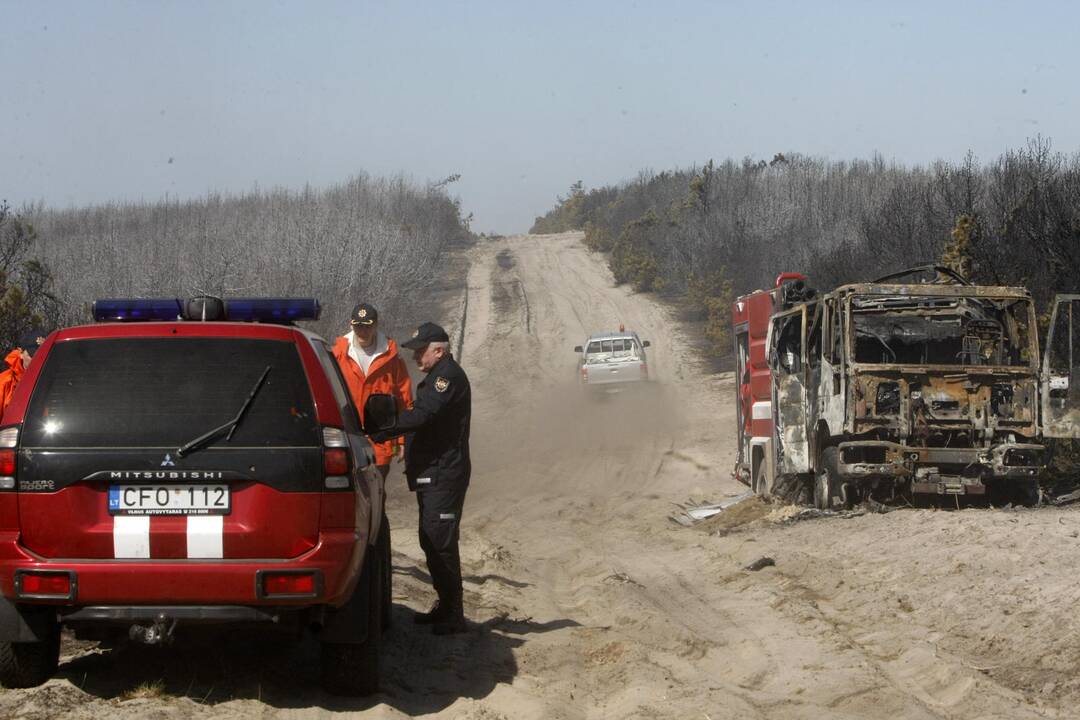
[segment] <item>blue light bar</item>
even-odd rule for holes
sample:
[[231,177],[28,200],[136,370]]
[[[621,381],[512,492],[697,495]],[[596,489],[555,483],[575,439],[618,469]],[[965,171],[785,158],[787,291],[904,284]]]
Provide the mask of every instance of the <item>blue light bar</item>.
[[318,320],[321,310],[318,300],[314,298],[238,298],[225,300],[227,320],[245,322],[290,323],[301,320]]
[[[258,322],[280,324],[289,324],[302,320],[318,320],[321,309],[318,300],[314,298],[239,298],[224,301],[225,310],[223,318],[219,309],[208,316],[205,312],[208,307],[198,303],[202,298],[192,300],[198,306],[185,312],[186,301],[174,298],[147,298],[143,299],[99,299],[93,303],[92,311],[95,322],[224,320],[240,322]],[[211,297],[217,303],[222,302]]]
[[181,301],[175,298],[144,298],[140,299],[99,299],[94,302],[92,308],[94,322],[156,321],[176,320],[181,317],[182,312]]

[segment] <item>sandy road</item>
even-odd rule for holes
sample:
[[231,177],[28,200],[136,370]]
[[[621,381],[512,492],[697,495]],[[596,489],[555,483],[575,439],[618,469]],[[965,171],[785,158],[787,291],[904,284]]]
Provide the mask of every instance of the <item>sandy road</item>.
[[[387,638],[385,693],[364,702],[331,698],[317,690],[316,650],[310,641],[297,648],[246,637],[197,643],[167,650],[68,648],[59,677],[40,689],[0,693],[0,716],[141,717],[269,717],[626,718],[1023,718],[1080,716],[1080,624],[1076,619],[1080,510],[917,512],[786,522],[791,510],[753,501],[698,527],[686,529],[667,520],[673,503],[689,497],[719,499],[745,489],[731,480],[733,408],[731,378],[702,373],[668,313],[652,299],[615,287],[601,259],[585,251],[577,234],[491,240],[472,249],[463,324],[448,323],[474,387],[474,478],[466,504],[462,544],[467,610],[474,629],[465,637],[435,638],[410,623],[411,609],[426,607],[432,598],[415,536],[415,503],[399,481],[389,497],[395,548],[395,626]],[[579,395],[572,349],[590,332],[623,322],[649,341],[653,391],[591,403]],[[743,566],[765,555],[777,565],[751,573]],[[145,683],[161,687],[131,700],[129,690]]]
[[[1049,567],[1038,554],[1055,553],[1080,523],[1077,512],[905,511],[847,519],[831,518],[793,524],[769,521],[786,513],[764,505],[743,509],[738,521],[714,523],[709,532],[680,528],[666,519],[671,503],[691,496],[719,498],[745,489],[728,477],[733,456],[731,378],[703,375],[667,312],[650,298],[615,287],[602,261],[581,248],[579,235],[513,238],[480,246],[473,257],[462,357],[476,385],[476,476],[467,507],[466,555],[478,576],[504,578],[468,587],[476,619],[491,621],[491,631],[523,641],[514,650],[515,674],[484,698],[447,705],[448,716],[565,718],[638,717],[884,717],[915,718],[1068,716],[1078,687],[1068,673],[1077,658],[1071,566]],[[574,381],[575,356],[570,349],[590,332],[623,322],[654,343],[649,358],[658,393],[594,404],[581,399]],[[754,573],[742,568],[764,554],[775,558],[778,566]]]

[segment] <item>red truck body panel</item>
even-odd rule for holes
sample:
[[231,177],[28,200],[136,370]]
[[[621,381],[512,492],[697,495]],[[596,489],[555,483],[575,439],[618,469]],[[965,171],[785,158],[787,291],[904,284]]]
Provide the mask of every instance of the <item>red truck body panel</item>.
[[748,483],[753,475],[754,463],[753,447],[763,445],[772,437],[774,428],[771,400],[773,379],[768,363],[767,337],[772,315],[779,306],[783,283],[794,280],[806,280],[802,274],[788,272],[779,275],[772,289],[755,291],[737,298],[732,306],[732,323],[735,346],[736,367],[738,441],[739,446],[735,476]]

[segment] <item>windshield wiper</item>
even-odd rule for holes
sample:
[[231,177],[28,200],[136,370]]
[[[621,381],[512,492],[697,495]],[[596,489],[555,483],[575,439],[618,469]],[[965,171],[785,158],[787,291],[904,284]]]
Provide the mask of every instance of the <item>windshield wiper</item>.
[[183,445],[176,452],[177,457],[182,457],[186,454],[205,446],[227,431],[226,441],[230,440],[265,381],[273,366],[267,366],[253,387],[240,409],[232,419]]

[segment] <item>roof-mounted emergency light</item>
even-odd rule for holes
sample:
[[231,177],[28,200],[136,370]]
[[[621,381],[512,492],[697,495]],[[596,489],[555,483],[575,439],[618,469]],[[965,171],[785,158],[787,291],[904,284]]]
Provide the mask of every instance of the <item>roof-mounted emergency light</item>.
[[182,302],[174,298],[145,298],[141,299],[99,299],[94,302],[92,308],[93,319],[97,322],[175,320],[182,318]]
[[94,322],[167,321],[227,321],[289,324],[301,320],[318,320],[321,309],[318,300],[313,298],[240,298],[224,300],[207,295],[187,300],[172,298],[110,299],[99,299],[93,303],[92,311]]
[[299,320],[318,320],[322,308],[316,298],[238,298],[225,301],[227,319],[233,321],[247,321],[281,323],[289,323]]

